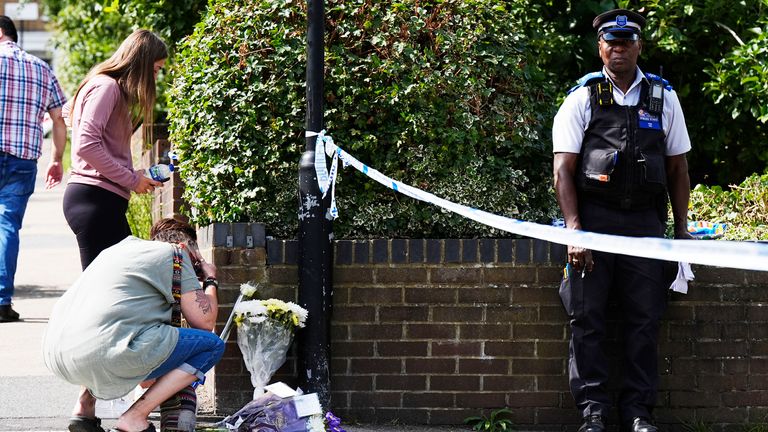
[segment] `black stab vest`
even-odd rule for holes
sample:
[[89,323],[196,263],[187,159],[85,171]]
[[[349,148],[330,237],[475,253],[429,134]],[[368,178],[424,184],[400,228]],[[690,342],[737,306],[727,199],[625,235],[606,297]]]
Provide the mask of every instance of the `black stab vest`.
[[[580,201],[589,201],[616,208],[636,210],[654,208],[666,210],[667,197],[665,159],[665,137],[661,121],[662,113],[650,114],[647,109],[649,85],[645,78],[641,83],[641,92],[638,105],[624,106],[616,104],[608,88],[609,80],[603,79],[587,85],[590,93],[591,119],[585,133],[578,161],[576,185]],[[647,119],[649,114],[657,116],[658,129],[640,128],[641,117]]]

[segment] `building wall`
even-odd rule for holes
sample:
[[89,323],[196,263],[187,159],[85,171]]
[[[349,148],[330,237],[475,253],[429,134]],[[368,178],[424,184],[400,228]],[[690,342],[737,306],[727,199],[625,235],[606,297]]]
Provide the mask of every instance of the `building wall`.
[[[565,247],[536,240],[482,239],[384,239],[357,241],[335,241],[334,294],[332,321],[331,409],[347,421],[417,424],[460,424],[465,418],[508,405],[518,429],[557,430],[581,423],[567,388],[568,324],[557,292]],[[743,423],[762,423],[768,415],[768,402],[765,391],[768,381],[768,305],[764,301],[768,277],[766,273],[693,266],[697,278],[687,295],[672,294],[661,330],[660,357],[661,385],[656,413],[660,423],[681,431],[681,423],[699,420],[718,425],[715,430],[741,430]],[[298,242],[263,238],[264,227],[257,224],[215,224],[199,231],[202,247],[219,269],[222,280],[220,322],[226,321],[241,283],[249,281],[261,283],[263,296],[296,301]],[[251,399],[252,387],[233,334],[224,357],[202,390],[208,411],[218,415],[230,414]],[[620,305],[610,307],[611,332],[607,350],[614,355],[620,348]],[[273,379],[296,385],[294,352]],[[619,361],[613,363],[611,389],[617,390]]]
[[32,20],[22,20],[10,15],[10,9],[6,9],[8,4],[15,4],[22,3],[23,0],[10,1],[8,0],[0,0],[0,14],[9,15],[13,20],[19,34],[19,43],[22,49],[50,63],[52,58],[53,49],[50,39],[51,36],[48,30],[49,23],[48,18],[44,16],[41,2],[26,1],[27,7],[38,4],[38,19]]

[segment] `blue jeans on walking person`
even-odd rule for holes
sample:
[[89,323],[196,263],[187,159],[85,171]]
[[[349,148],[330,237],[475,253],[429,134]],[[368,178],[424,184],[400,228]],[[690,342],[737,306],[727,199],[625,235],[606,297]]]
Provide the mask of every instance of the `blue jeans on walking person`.
[[198,380],[203,380],[205,373],[213,367],[222,357],[225,347],[224,342],[215,334],[210,331],[186,328],[178,328],[179,334],[178,342],[168,359],[148,375],[146,379],[158,378],[175,369],[180,369],[193,375],[197,376]]
[[0,152],[0,305],[10,305],[14,292],[14,281],[19,250],[19,232],[29,198],[34,190],[37,171],[37,161],[19,158],[4,152]]

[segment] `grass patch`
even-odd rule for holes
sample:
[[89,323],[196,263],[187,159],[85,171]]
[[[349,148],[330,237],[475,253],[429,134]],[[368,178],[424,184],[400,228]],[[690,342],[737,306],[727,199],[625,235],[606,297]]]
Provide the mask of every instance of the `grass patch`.
[[681,422],[683,431],[688,432],[712,432],[713,430],[712,425],[700,419],[695,418],[689,421],[685,421]]
[[744,432],[768,432],[768,424],[764,423],[757,423],[755,424],[748,424],[744,425]]

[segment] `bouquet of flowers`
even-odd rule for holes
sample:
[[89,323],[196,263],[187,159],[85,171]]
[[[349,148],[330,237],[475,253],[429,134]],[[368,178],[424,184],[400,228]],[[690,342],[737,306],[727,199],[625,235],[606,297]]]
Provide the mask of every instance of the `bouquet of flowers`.
[[254,399],[263,394],[265,387],[276,370],[285,362],[287,353],[293,339],[294,330],[305,326],[307,311],[293,302],[286,302],[276,299],[259,300],[254,298],[257,293],[257,287],[248,283],[241,285],[242,300],[235,304],[234,311],[234,321],[238,328],[237,341],[244,358],[245,364],[251,375],[251,381],[254,388]]
[[217,428],[210,431],[246,432],[346,432],[341,426],[341,420],[328,410],[325,415],[315,414],[305,417],[299,417],[292,398],[281,398],[271,393],[264,393],[247,404],[235,413],[216,424]]

